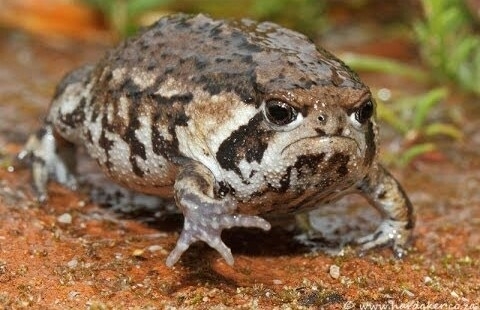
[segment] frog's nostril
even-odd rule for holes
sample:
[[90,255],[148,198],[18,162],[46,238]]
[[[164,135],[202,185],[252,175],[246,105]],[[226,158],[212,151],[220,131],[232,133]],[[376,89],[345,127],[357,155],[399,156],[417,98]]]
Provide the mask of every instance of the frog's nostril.
[[326,116],[322,114],[320,115],[319,115],[317,119],[322,123],[325,123],[327,120],[327,116]]

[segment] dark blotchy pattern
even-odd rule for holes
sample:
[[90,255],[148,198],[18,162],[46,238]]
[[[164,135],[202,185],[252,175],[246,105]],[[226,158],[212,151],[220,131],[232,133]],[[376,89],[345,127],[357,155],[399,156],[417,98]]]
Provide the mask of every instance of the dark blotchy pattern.
[[231,134],[220,146],[217,152],[217,160],[223,169],[235,171],[239,176],[241,173],[238,167],[241,160],[245,158],[248,163],[255,161],[260,163],[263,157],[264,152],[268,146],[268,140],[274,133],[273,131],[264,129],[262,126],[263,116],[259,113],[251,119],[249,123],[240,127]]
[[320,166],[325,158],[325,153],[319,153],[321,154],[300,155],[294,165],[287,168],[285,175],[281,178],[280,183],[280,188],[275,188],[270,185],[270,190],[281,193],[284,193],[291,188],[290,180],[291,178],[292,169],[295,168],[299,178],[305,177],[306,173],[307,178],[317,173]]
[[80,125],[84,125],[83,124],[86,118],[86,100],[85,98],[81,98],[79,103],[71,113],[60,115],[58,117],[63,124],[64,125],[71,128],[75,128]]
[[139,104],[134,101],[130,106],[128,114],[129,116],[129,122],[122,138],[124,140],[127,142],[130,148],[130,154],[129,159],[132,166],[133,172],[140,177],[144,176],[144,172],[138,167],[137,160],[137,156],[145,160],[146,160],[146,156],[145,147],[144,143],[137,138],[135,134],[135,131],[140,128],[140,122],[136,115],[137,111],[136,105]]
[[110,171],[112,167],[112,165],[110,159],[109,152],[113,146],[114,145],[114,141],[110,140],[106,135],[106,131],[109,125],[108,124],[107,116],[105,114],[102,118],[102,129],[98,143],[101,148],[105,151],[106,157],[106,168]]
[[316,174],[320,164],[324,161],[325,155],[324,153],[319,153],[321,154],[303,155],[298,156],[297,160],[294,165],[298,172],[298,176],[301,178],[305,177],[305,174],[307,174],[307,177]]
[[366,149],[365,153],[364,162],[363,164],[366,166],[370,166],[372,163],[374,159],[376,154],[376,150],[377,146],[376,145],[374,128],[373,124],[369,121],[367,131],[365,135],[365,139]]
[[336,173],[337,171],[339,177],[343,177],[348,174],[348,163],[350,159],[350,156],[345,154],[339,153],[335,153],[329,160],[329,166],[332,170],[336,169]]

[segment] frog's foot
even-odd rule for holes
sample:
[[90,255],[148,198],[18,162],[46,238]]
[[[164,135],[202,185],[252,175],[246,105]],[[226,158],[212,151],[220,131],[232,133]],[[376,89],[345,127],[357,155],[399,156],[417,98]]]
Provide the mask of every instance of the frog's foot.
[[75,169],[75,150],[73,145],[54,134],[54,131],[51,125],[46,124],[43,128],[29,138],[24,148],[18,155],[19,160],[24,161],[28,161],[31,166],[34,188],[37,194],[37,199],[42,202],[47,200],[47,184],[50,177],[62,184],[72,189],[77,188],[77,182],[73,173]]
[[364,251],[381,246],[390,245],[396,258],[403,258],[407,253],[407,249],[415,223],[415,217],[412,204],[401,186],[392,175],[381,166],[377,165],[374,170],[372,168],[369,174],[359,185],[361,192],[369,201],[373,202],[374,206],[379,210],[383,218],[382,222],[375,232],[356,241],[360,246],[361,250]]
[[216,200],[205,195],[193,193],[189,191],[180,191],[177,195],[177,202],[181,207],[185,217],[183,230],[177,243],[174,249],[169,255],[166,261],[166,266],[171,267],[178,261],[180,257],[189,247],[193,243],[197,241],[203,241],[219,252],[229,265],[233,265],[234,261],[230,248],[225,245],[221,238],[221,234],[222,230],[234,227],[254,227],[266,230],[270,230],[270,224],[262,218],[255,216],[232,214],[236,210],[236,205],[234,201],[228,199]]
[[405,228],[408,227],[407,222],[388,220],[384,220],[374,233],[357,239],[355,242],[360,245],[361,251],[367,251],[374,248],[387,245],[391,246],[396,258],[402,258],[406,256],[408,243],[411,235],[411,229]]

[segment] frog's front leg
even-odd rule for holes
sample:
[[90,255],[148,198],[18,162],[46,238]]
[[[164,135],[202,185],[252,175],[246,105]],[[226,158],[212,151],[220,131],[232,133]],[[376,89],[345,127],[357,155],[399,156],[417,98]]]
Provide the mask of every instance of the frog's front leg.
[[177,205],[183,213],[184,217],[184,226],[180,236],[174,249],[169,255],[166,261],[166,265],[170,267],[174,265],[191,244],[197,241],[203,241],[219,252],[229,265],[233,265],[234,261],[230,248],[225,245],[221,239],[221,233],[223,229],[235,227],[256,227],[265,230],[270,230],[270,224],[265,220],[257,216],[234,214],[236,207],[236,202],[231,198],[214,198],[214,188],[215,180],[211,172],[204,166],[198,162],[190,161],[182,167],[177,177],[174,188]]
[[365,197],[379,210],[383,218],[382,222],[374,233],[358,239],[357,243],[361,245],[361,250],[368,250],[375,247],[390,244],[396,257],[401,258],[406,254],[406,248],[410,240],[415,221],[412,204],[399,183],[395,179],[392,175],[381,166],[377,165],[359,185],[359,189],[364,197]]

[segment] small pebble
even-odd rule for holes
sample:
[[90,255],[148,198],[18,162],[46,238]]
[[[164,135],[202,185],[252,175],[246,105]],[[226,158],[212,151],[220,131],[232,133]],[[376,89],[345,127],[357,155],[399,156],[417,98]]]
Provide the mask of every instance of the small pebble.
[[132,254],[132,256],[139,257],[143,255],[144,254],[144,250],[142,249],[135,249]]
[[68,297],[70,300],[74,300],[78,295],[79,297],[80,293],[76,291],[71,291],[68,293]]
[[272,281],[274,285],[279,285],[283,284],[283,281],[282,281],[278,279],[275,279]]
[[334,279],[338,279],[340,276],[340,267],[336,265],[331,265],[329,268],[329,272],[330,276]]
[[57,217],[57,221],[60,223],[65,224],[71,224],[72,222],[72,215],[68,213],[65,213]]
[[150,252],[154,252],[163,250],[163,247],[159,245],[152,245],[148,247],[148,249]]
[[67,265],[68,267],[73,269],[74,268],[78,265],[78,261],[75,259],[73,259],[67,263]]
[[403,294],[411,298],[415,296],[414,293],[406,289],[404,289],[403,292]]

